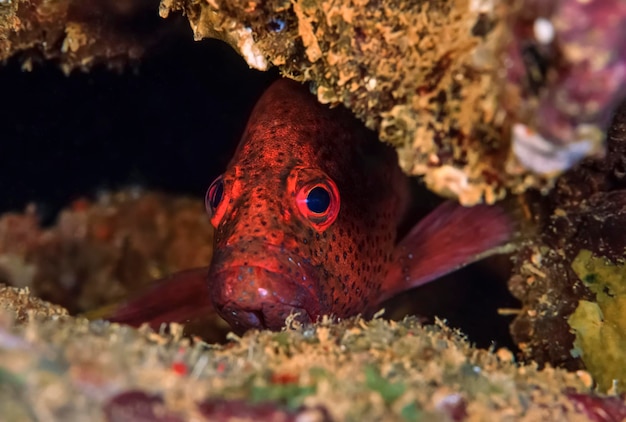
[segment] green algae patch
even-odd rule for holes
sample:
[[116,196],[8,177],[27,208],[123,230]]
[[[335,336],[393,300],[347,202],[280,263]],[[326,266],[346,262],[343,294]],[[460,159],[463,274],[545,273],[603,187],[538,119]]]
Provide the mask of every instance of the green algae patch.
[[573,314],[569,317],[568,321],[576,336],[573,353],[578,354],[598,383],[602,390],[610,389],[615,379],[622,385],[626,382],[626,317],[626,264],[614,264],[605,258],[595,257],[589,250],[581,250],[572,264],[572,269],[583,282],[596,296],[596,302],[581,300]]
[[401,396],[403,395],[406,390],[406,386],[402,383],[393,383],[381,375],[377,367],[371,365],[364,368],[367,387],[370,389],[379,393],[383,399],[385,403],[390,404],[397,400]]

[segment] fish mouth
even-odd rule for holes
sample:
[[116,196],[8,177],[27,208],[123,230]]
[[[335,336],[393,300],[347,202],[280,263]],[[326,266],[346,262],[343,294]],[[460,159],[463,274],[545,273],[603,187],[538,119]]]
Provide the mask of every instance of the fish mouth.
[[235,330],[242,331],[253,328],[260,329],[280,330],[284,327],[286,319],[292,314],[295,321],[302,323],[310,323],[316,321],[320,314],[320,295],[319,284],[314,276],[316,272],[314,267],[279,248],[265,245],[258,247],[248,244],[244,255],[243,249],[229,247],[218,251],[214,256],[209,277],[211,297],[217,311]]
[[293,315],[293,320],[303,324],[312,323],[313,319],[304,309],[278,303],[276,304],[264,304],[256,309],[243,309],[235,302],[227,302],[218,312],[221,317],[227,321],[237,331],[244,331],[248,329],[267,329],[277,331],[285,326],[285,322],[290,315]]

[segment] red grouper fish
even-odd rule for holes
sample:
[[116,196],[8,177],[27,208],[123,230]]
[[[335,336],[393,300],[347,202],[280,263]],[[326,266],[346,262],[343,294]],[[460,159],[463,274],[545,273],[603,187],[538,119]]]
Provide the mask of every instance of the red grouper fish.
[[370,315],[387,299],[410,288],[416,287],[486,256],[510,240],[515,230],[513,219],[499,206],[464,207],[452,201],[443,203],[419,223],[398,243],[396,233],[409,201],[408,179],[398,167],[396,150],[380,142],[342,107],[331,109],[317,102],[303,85],[281,78],[263,94],[253,111],[239,146],[226,171],[213,182],[207,192],[206,203],[215,232],[215,250],[210,267],[185,271],[166,278],[116,310],[109,320],[134,324],[149,322],[154,326],[165,321],[181,321],[215,310],[237,331],[253,328],[281,329],[290,314],[295,313],[300,322],[311,322],[326,314],[342,318],[360,314]]

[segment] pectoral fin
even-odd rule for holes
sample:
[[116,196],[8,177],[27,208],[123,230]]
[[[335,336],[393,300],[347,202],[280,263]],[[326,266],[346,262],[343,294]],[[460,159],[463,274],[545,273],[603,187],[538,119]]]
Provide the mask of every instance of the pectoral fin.
[[183,323],[208,316],[215,313],[208,289],[208,267],[180,271],[147,286],[146,290],[119,305],[110,306],[86,315],[89,319],[100,318],[135,326],[147,323],[156,330],[162,323],[174,322]]
[[511,214],[501,205],[478,205],[471,207],[465,207],[453,201],[446,201],[420,221],[396,247],[392,268],[388,273],[383,286],[382,296],[379,303],[409,289],[417,287],[493,254],[505,252],[509,243],[515,236],[517,225]]

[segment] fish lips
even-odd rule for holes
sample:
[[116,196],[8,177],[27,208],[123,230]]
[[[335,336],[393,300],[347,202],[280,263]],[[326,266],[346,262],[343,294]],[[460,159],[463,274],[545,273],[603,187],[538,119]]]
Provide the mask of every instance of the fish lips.
[[303,323],[310,323],[316,321],[320,315],[319,284],[315,275],[315,268],[302,260],[278,247],[271,246],[253,247],[257,253],[251,253],[249,243],[245,248],[229,247],[216,250],[209,276],[209,289],[216,311],[236,330],[244,331],[251,328],[262,329],[279,330],[284,327],[286,318],[293,314],[296,321]]

